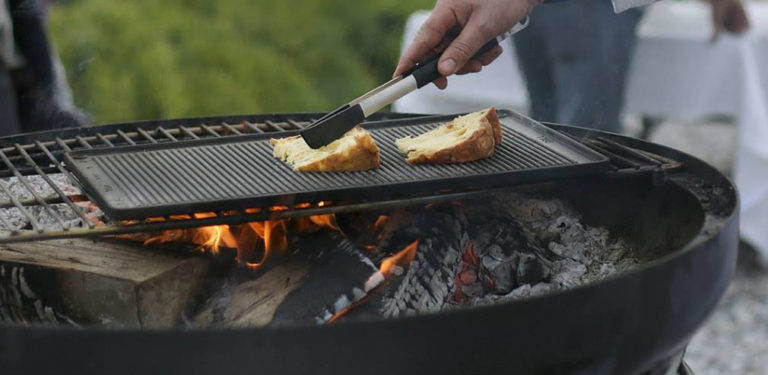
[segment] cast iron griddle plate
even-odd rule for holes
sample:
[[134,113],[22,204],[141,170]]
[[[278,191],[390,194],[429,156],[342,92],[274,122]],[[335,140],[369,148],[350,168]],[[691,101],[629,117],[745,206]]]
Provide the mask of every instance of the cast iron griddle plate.
[[303,173],[294,171],[281,161],[273,157],[268,138],[292,135],[296,133],[260,134],[202,140],[74,151],[66,155],[67,166],[83,185],[90,196],[110,218],[122,220],[198,212],[217,212],[228,210],[338,199],[377,200],[494,187],[600,172],[609,169],[607,158],[561,134],[512,111],[499,111],[504,139],[491,158],[469,163],[448,165],[409,165],[398,151],[394,140],[407,135],[418,135],[457,116],[438,116],[366,123],[364,127],[370,131],[381,151],[381,165],[378,170],[347,172]]

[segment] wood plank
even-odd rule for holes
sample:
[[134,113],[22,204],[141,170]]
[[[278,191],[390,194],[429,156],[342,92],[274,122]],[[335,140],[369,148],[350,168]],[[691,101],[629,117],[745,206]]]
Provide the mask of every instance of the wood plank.
[[[170,327],[176,324],[184,310],[196,294],[209,270],[209,261],[201,256],[168,252],[138,244],[104,240],[78,239],[56,240],[9,244],[0,246],[0,264],[6,271],[8,277],[0,279],[5,292],[0,294],[0,306],[5,302],[6,311],[13,305],[16,312],[15,319],[41,320],[46,316],[45,307],[54,310],[57,316],[67,318],[79,324],[94,324],[109,327],[154,328]],[[24,276],[23,284],[29,293],[25,296],[17,291],[22,284],[19,273]],[[43,306],[42,317],[30,313],[41,309],[33,308],[35,304]],[[27,311],[26,317],[19,312]]]

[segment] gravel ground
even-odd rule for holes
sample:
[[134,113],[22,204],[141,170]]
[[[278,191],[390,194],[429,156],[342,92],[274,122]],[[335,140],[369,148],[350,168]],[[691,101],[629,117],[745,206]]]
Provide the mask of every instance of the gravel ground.
[[[714,314],[691,342],[685,357],[687,362],[697,375],[768,374],[768,269],[758,266],[754,250],[742,245],[739,256],[739,266],[733,281]],[[727,173],[731,172],[734,159],[734,150],[737,145],[736,131],[735,126],[722,122],[713,121],[694,124],[674,122],[665,122],[652,133],[651,140],[658,143],[669,145],[689,153],[709,162]]]
[[[698,332],[689,346],[685,357],[687,362],[697,375],[746,374],[768,374],[768,272],[751,264],[741,264],[729,288],[716,311],[702,330]],[[743,250],[739,256],[749,256],[748,250]]]

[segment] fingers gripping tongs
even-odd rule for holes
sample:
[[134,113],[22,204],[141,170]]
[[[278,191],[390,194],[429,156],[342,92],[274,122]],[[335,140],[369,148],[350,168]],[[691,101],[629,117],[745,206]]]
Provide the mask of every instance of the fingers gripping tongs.
[[[325,115],[299,133],[310,147],[317,148],[324,146],[341,137],[348,131],[365,120],[369,116],[407,94],[430,83],[441,76],[437,68],[440,54],[435,54],[422,61],[407,71],[358,98]],[[508,31],[502,34],[483,45],[472,58],[476,58],[500,44],[503,40],[527,27],[529,21],[527,17]],[[459,33],[461,28],[455,28],[448,32],[449,37],[456,37]]]

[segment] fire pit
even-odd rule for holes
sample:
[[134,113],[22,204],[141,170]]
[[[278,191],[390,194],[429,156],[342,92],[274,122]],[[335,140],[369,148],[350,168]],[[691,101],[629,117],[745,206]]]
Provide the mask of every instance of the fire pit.
[[277,133],[307,125],[313,115],[276,115],[176,120],[126,124],[13,137],[1,140],[5,165],[3,227],[9,229],[4,241],[110,235],[97,241],[75,239],[9,244],[0,250],[0,366],[9,373],[33,373],[65,368],[81,373],[165,373],[173,371],[244,373],[256,370],[268,373],[539,373],[656,374],[678,366],[685,345],[717,303],[733,272],[737,234],[736,191],[728,180],[705,163],[669,148],[615,135],[549,124],[611,159],[611,173],[493,189],[474,189],[407,197],[383,196],[378,200],[294,202],[287,206],[112,222],[83,193],[59,161],[70,150],[226,136],[269,131]]

